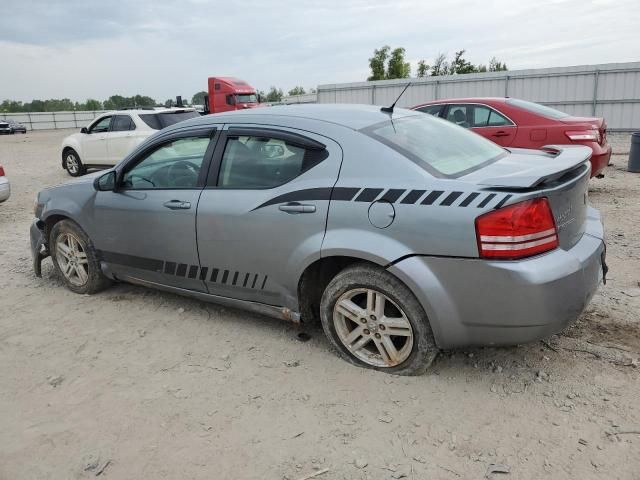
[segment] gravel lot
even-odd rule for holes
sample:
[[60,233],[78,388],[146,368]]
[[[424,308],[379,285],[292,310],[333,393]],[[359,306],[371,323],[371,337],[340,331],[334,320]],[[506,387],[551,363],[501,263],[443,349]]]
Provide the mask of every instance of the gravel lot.
[[332,354],[319,326],[304,326],[312,340],[302,343],[291,324],[139,287],[118,285],[96,296],[78,296],[63,288],[47,259],[42,280],[32,274],[28,235],[35,192],[69,178],[60,167],[59,144],[68,131],[48,131],[0,137],[0,159],[12,183],[13,195],[0,211],[0,479],[80,479],[98,476],[117,479],[301,479],[318,472],[318,479],[482,479],[494,463],[510,468],[510,474],[493,473],[489,478],[538,479],[640,478],[640,334],[640,175],[626,172],[629,136],[612,137],[616,154],[604,180],[593,180],[589,199],[603,212],[608,238],[609,281],[599,292],[583,317],[564,333],[539,343],[520,347],[449,352],[440,355],[430,374],[420,377],[395,377],[352,367]]

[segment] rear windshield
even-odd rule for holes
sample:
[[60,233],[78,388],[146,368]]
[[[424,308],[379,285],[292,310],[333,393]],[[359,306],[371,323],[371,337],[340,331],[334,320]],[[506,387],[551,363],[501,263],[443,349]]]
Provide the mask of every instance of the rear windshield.
[[540,104],[519,99],[507,99],[506,102],[508,104],[548,118],[555,119],[559,119],[564,118],[569,116],[569,114]]
[[416,163],[434,175],[441,177],[458,177],[489,164],[506,154],[505,150],[477,134],[442,119],[420,114],[415,116],[404,117],[375,124],[362,130],[366,134],[390,147]]
[[154,129],[159,130],[179,122],[192,118],[199,117],[199,113],[195,111],[189,111],[187,112],[165,112],[161,113],[139,114],[140,118],[150,127]]

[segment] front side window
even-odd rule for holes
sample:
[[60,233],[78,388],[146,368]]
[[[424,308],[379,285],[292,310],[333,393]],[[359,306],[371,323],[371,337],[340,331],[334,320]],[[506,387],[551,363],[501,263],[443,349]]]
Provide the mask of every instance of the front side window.
[[117,115],[113,117],[113,122],[111,127],[111,131],[129,131],[135,129],[135,125],[132,120],[130,116],[126,115]]
[[175,140],[161,146],[145,156],[142,160],[124,174],[122,186],[129,189],[162,189],[185,188],[196,188],[204,158],[210,141],[208,137],[190,137]]
[[459,177],[492,162],[507,154],[505,150],[492,142],[475,133],[458,128],[450,123],[427,115],[417,115],[385,121],[360,130],[366,134],[390,147],[436,176],[453,177]]
[[102,118],[92,125],[89,130],[90,133],[97,133],[106,132],[109,130],[109,126],[111,122],[111,116],[107,116]]
[[471,113],[471,110],[468,105],[462,105],[454,104],[449,106],[449,109],[447,113],[447,120],[460,126],[467,128],[471,127],[473,121],[473,117]]
[[258,136],[230,136],[227,141],[222,160],[218,182],[219,187],[253,189],[272,188],[288,182],[313,167],[326,156],[326,151],[308,150],[300,146],[291,144],[281,139]]

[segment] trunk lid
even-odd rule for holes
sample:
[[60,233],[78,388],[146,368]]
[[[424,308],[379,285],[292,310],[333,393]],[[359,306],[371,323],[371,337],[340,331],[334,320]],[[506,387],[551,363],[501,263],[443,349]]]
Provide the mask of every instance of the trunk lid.
[[579,241],[585,230],[587,210],[587,195],[590,172],[589,160],[592,150],[587,146],[545,146],[543,151],[511,149],[508,155],[490,165],[464,177],[465,180],[475,183],[489,191],[513,192],[525,198],[548,197],[558,231],[560,247],[567,250]]

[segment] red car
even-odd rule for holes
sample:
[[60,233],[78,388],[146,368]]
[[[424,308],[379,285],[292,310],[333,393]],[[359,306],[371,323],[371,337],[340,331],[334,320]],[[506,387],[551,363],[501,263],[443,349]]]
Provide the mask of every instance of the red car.
[[515,98],[484,98],[461,98],[437,100],[412,107],[412,109],[420,111],[446,119],[463,127],[468,128],[502,146],[532,149],[539,149],[543,146],[557,144],[577,144],[589,146],[593,151],[591,159],[592,169],[591,176],[601,176],[610,159],[611,149],[606,137],[606,124],[603,118],[591,117],[573,117],[568,114],[543,105]]

